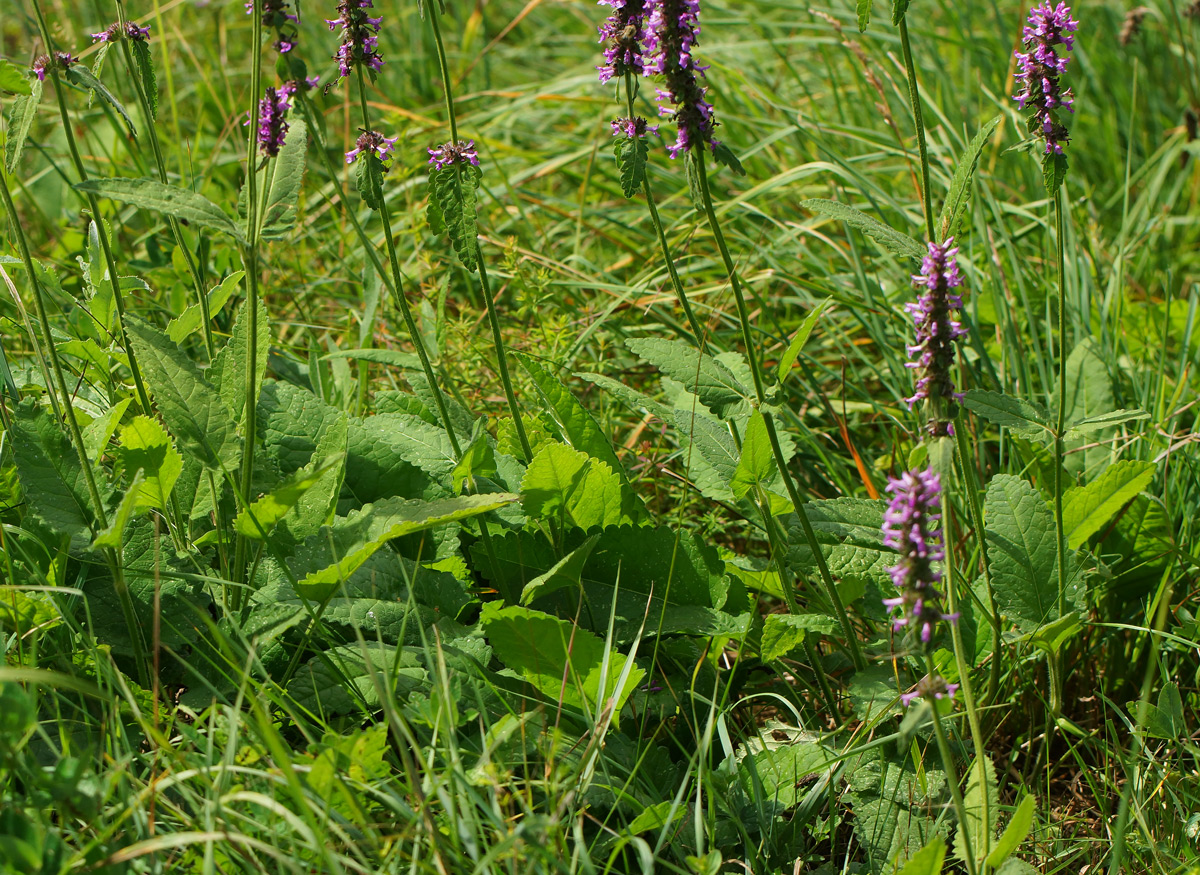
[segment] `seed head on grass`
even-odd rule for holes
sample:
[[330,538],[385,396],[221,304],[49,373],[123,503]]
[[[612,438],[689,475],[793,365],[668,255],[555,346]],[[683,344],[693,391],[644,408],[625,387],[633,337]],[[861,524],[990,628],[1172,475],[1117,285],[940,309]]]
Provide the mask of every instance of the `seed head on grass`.
[[361,65],[372,73],[382,68],[383,60],[377,49],[379,27],[383,17],[371,17],[367,10],[373,7],[373,0],[342,0],[337,7],[339,14],[338,18],[326,21],[331,31],[341,28],[342,42],[334,57],[338,60],[340,78],[349,77],[354,66]]
[[373,154],[382,162],[386,162],[391,159],[394,146],[399,137],[388,138],[375,131],[364,131],[357,139],[355,148],[346,153],[346,164],[354,163],[360,155]]
[[[1057,117],[1057,108],[1062,107],[1073,113],[1073,96],[1070,89],[1063,90],[1059,79],[1068,66],[1078,22],[1071,17],[1071,9],[1064,1],[1053,6],[1049,0],[1044,0],[1030,11],[1023,33],[1025,52],[1015,52],[1018,70],[1015,76],[1022,89],[1014,98],[1022,109],[1034,109],[1030,118],[1030,132],[1042,138],[1046,144],[1045,154],[1063,154],[1062,145],[1068,141],[1067,130]],[[1055,48],[1064,45],[1066,53],[1060,56]]]
[[[922,646],[930,645],[940,622],[955,622],[958,615],[943,613],[941,607],[942,594],[936,588],[943,578],[935,566],[945,559],[941,530],[935,527],[940,520],[941,485],[939,476],[931,469],[904,472],[899,478],[890,478],[887,490],[892,496],[883,522],[884,543],[899,552],[899,562],[887,570],[900,594],[896,597],[882,600],[889,609],[900,608],[900,614],[893,621],[893,631],[913,630]],[[914,692],[903,697],[906,705],[918,696],[940,698],[953,695],[956,686],[934,676],[925,678]]]
[[645,0],[599,0],[600,4],[612,7],[613,12],[599,27],[600,42],[605,46],[603,52],[605,63],[597,68],[600,82],[605,83],[628,72],[636,76],[642,75],[645,70],[643,41],[645,37]]
[[[958,251],[949,237],[943,244],[929,243],[920,273],[912,276],[914,286],[923,290],[917,300],[906,305],[905,309],[913,317],[916,329],[916,342],[906,348],[912,359],[906,366],[919,372],[914,394],[905,400],[911,405],[923,400],[933,400],[941,403],[959,401],[962,395],[956,391],[951,371],[955,357],[955,342],[967,333],[965,328],[951,316],[953,311],[961,310],[963,305],[961,295],[955,291],[962,283],[956,259]],[[929,427],[934,437],[953,433],[949,421],[935,419]]]
[[700,0],[646,0],[647,19],[645,41],[648,59],[645,69],[647,74],[662,74],[665,87],[658,90],[661,115],[673,118],[679,128],[676,142],[668,147],[672,159],[690,150],[697,144],[706,144],[714,150],[719,143],[713,136],[716,124],[712,105],[706,99],[707,87],[701,84],[706,68],[696,64],[692,55],[699,31]]

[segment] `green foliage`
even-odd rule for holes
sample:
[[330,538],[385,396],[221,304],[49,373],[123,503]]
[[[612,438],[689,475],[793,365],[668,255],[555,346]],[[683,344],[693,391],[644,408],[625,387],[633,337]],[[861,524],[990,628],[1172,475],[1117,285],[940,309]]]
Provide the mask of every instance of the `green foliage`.
[[19,166],[22,152],[35,117],[42,93],[43,83],[35,78],[28,81],[29,93],[19,94],[11,100],[6,121],[5,160],[5,169],[8,174],[15,174]]
[[850,206],[833,200],[815,198],[801,201],[801,208],[850,225],[873,239],[882,247],[893,254],[914,259],[921,259],[925,253],[925,247],[909,236]]
[[626,198],[633,198],[640,192],[644,184],[649,145],[644,138],[632,137],[619,137],[615,140],[614,147],[622,191]]
[[476,269],[477,207],[477,192],[482,176],[481,170],[472,164],[454,163],[447,166],[431,169],[429,173],[429,189],[428,220],[435,234],[447,233],[455,252],[465,268],[472,272]]

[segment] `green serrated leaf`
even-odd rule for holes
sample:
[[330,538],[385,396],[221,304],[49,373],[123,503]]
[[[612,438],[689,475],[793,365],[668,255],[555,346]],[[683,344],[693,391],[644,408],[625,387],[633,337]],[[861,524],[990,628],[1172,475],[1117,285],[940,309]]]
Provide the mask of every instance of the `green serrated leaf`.
[[900,232],[859,210],[836,201],[825,199],[808,199],[800,203],[801,207],[815,213],[843,222],[856,228],[873,239],[883,247],[894,254],[915,259],[922,259],[926,253],[925,247],[912,238]]
[[523,503],[526,513],[536,519],[554,520],[586,530],[595,526],[606,527],[634,521],[627,510],[620,479],[609,465],[562,444],[549,443],[536,453],[525,474],[522,484]]
[[357,157],[355,172],[355,185],[364,202],[370,209],[378,211],[383,208],[384,200],[383,185],[384,165],[373,152],[364,152]]
[[261,298],[255,298],[255,310],[251,311],[248,301],[239,311],[228,343],[218,352],[208,372],[211,379],[225,403],[233,413],[235,422],[241,422],[246,404],[246,375],[252,312],[257,313],[254,321],[256,362],[254,392],[256,398],[260,393],[269,355],[270,327],[264,303]]
[[[997,117],[984,124],[971,141],[956,167],[939,219],[938,226],[943,241],[955,235],[970,198],[974,174],[983,150],[1001,121],[1001,117]],[[908,4],[903,0],[894,0],[898,6],[902,1],[906,9]]]
[[746,172],[737,155],[729,148],[727,144],[721,142],[715,144],[713,148],[713,156],[715,161],[719,164],[729,168],[736,176],[745,176]]
[[836,620],[824,614],[804,613],[800,614],[768,614],[765,620],[762,634],[761,657],[765,663],[781,658],[804,644],[810,634],[823,635],[833,634],[837,629],[838,625]]
[[125,531],[137,508],[144,505],[143,492],[144,484],[142,472],[138,471],[134,474],[127,491],[116,508],[109,516],[109,525],[95,537],[91,547],[98,550],[106,548],[120,550],[123,544]]
[[67,81],[76,86],[89,90],[115,110],[124,121],[131,136],[137,140],[137,132],[130,115],[123,105],[94,74],[81,64],[74,64],[64,71],[64,75]]
[[832,304],[833,298],[826,298],[813,308],[797,330],[784,354],[779,361],[777,372],[781,382],[789,374],[799,355],[821,316]]
[[672,415],[671,408],[664,404],[614,378],[605,375],[583,372],[575,372],[576,376],[601,388],[623,403],[636,411],[647,411],[665,421],[669,420]]
[[313,469],[306,468],[294,473],[269,494],[252,502],[249,506],[241,509],[234,523],[235,530],[239,535],[256,540],[265,540],[274,528],[322,478],[325,473],[341,462],[341,458],[326,458],[322,464]]
[[892,0],[892,12],[891,19],[893,26],[899,26],[904,19],[908,8],[910,4],[910,0]]
[[20,96],[30,95],[32,91],[28,71],[6,59],[0,59],[0,90]]
[[1051,433],[1046,411],[1035,403],[1001,393],[976,389],[966,391],[963,401],[963,406],[993,423],[1032,437],[1046,436]]
[[857,26],[860,33],[865,33],[870,21],[872,6],[872,0],[857,0],[856,5],[856,12]]
[[994,763],[985,755],[980,754],[970,768],[966,791],[963,797],[965,820],[957,825],[954,843],[954,856],[964,862],[968,859],[967,846],[971,848],[974,860],[982,857],[985,847],[990,847],[999,824],[999,797]]
[[731,414],[748,410],[751,393],[727,366],[684,342],[657,338],[630,339],[625,343],[634,353],[657,367],[670,377],[698,396],[701,402],[718,416],[724,418]]
[[19,161],[42,96],[43,83],[35,78],[29,81],[30,90],[28,94],[17,96],[11,100],[6,123],[7,135],[5,142],[5,170],[11,175],[17,172]]
[[428,214],[430,223],[436,233],[448,232],[453,247],[464,267],[473,272],[476,268],[477,228],[477,191],[483,174],[478,167],[468,164],[455,163],[445,167],[431,169],[429,176],[429,194]]
[[1055,197],[1064,180],[1068,167],[1068,160],[1065,154],[1053,153],[1044,156],[1042,160],[1043,180],[1049,198]]
[[[281,239],[289,235],[296,227],[296,215],[305,167],[308,133],[305,123],[300,119],[292,119],[289,123],[285,141],[276,158],[271,162],[269,183],[266,189],[264,204],[259,216],[261,239]],[[377,161],[372,155],[367,157]]]
[[688,184],[689,192],[693,205],[697,212],[703,214],[705,210],[703,187],[701,180],[701,175],[704,171],[697,161],[696,154],[693,150],[689,150],[685,155],[684,161],[685,165],[685,173]]
[[396,460],[401,460],[420,469],[437,480],[450,476],[458,462],[451,443],[444,429],[430,424],[412,414],[382,413],[355,421],[355,425],[364,433],[395,456]]
[[751,416],[744,433],[738,465],[730,482],[730,487],[735,497],[744,498],[747,494],[761,486],[765,488],[774,478],[778,470],[767,433],[765,422],[762,413],[756,409]]
[[945,841],[939,836],[933,839],[919,851],[913,855],[900,871],[898,875],[941,875],[946,852]]
[[1117,462],[1105,469],[1099,478],[1084,486],[1068,489],[1063,498],[1063,520],[1069,546],[1076,550],[1109,523],[1116,514],[1150,484],[1157,470],[1154,462],[1126,461]]
[[470,491],[476,490],[476,477],[493,478],[497,476],[497,467],[495,453],[486,433],[481,430],[463,453],[451,472],[453,492],[457,495],[465,484]]
[[158,111],[158,90],[152,54],[148,42],[141,40],[135,40],[130,43],[136,67],[141,81],[142,89],[148,102],[151,119],[157,119]]
[[540,612],[517,606],[501,607],[496,601],[484,605],[480,624],[498,659],[510,669],[517,672],[539,692],[553,702],[560,702],[595,713],[612,697],[614,714],[618,715],[629,697],[645,677],[645,670],[634,666],[621,684],[620,679],[629,657],[608,648],[601,638],[568,622]]
[[188,190],[149,179],[112,178],[89,180],[75,184],[76,189],[168,215],[227,234],[240,242],[245,243],[245,237],[241,229],[216,205],[201,195]]
[[138,358],[148,388],[166,425],[183,450],[208,468],[218,470],[235,462],[240,452],[240,440],[236,434],[233,414],[214,386],[207,382],[191,359],[162,332],[131,314],[125,316],[126,329]]
[[[188,306],[180,316],[174,319],[168,324],[167,333],[171,341],[178,344],[201,327],[203,311],[199,303]],[[244,271],[235,271],[222,280],[220,284],[207,293],[207,300],[210,316],[215,317],[223,308],[233,294],[239,289],[241,281],[244,276]]]
[[1103,429],[1150,418],[1150,414],[1142,410],[1132,410],[1121,409],[1086,417],[1073,423],[1067,430],[1067,436],[1072,437],[1088,434]]
[[91,542],[94,517],[78,455],[50,413],[27,402],[15,408],[8,439],[28,511],[54,533],[70,537],[77,547]]
[[173,445],[168,434],[156,420],[144,415],[139,415],[121,429],[121,447],[119,456],[127,472],[141,471],[144,478],[139,490],[130,489],[130,493],[135,495],[137,505],[166,510],[171,494],[183,468],[183,459]]
[[623,193],[627,199],[634,197],[643,187],[649,150],[649,145],[645,139],[640,137],[620,137],[615,141],[614,149]]
[[321,714],[331,715],[374,712],[379,708],[381,691],[404,702],[410,694],[428,688],[428,675],[416,653],[390,645],[370,642],[365,644],[348,644],[329,649],[311,660],[297,671],[287,687],[288,695],[302,707]]
[[1043,624],[1057,618],[1057,556],[1054,518],[1046,502],[1031,484],[1014,475],[996,475],[988,486],[985,502],[986,537],[996,599],[1004,614],[1025,632],[1033,631]]
[[993,847],[986,859],[987,866],[998,868],[1014,853],[1029,834],[1033,824],[1036,805],[1036,798],[1032,795],[1026,795],[1018,805],[1004,831]]

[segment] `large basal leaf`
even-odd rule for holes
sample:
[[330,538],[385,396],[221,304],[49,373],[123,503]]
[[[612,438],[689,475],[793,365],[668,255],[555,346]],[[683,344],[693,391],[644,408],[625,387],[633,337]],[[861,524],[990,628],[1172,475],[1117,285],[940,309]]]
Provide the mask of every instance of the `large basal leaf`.
[[298,671],[287,687],[288,694],[301,706],[315,713],[326,716],[376,711],[380,705],[381,695],[401,701],[407,700],[409,694],[428,687],[428,674],[416,651],[378,643],[354,644],[335,647],[313,658]]
[[745,756],[737,764],[737,781],[748,798],[765,803],[766,809],[781,813],[798,805],[810,789],[810,779],[828,771],[834,756],[833,752],[816,742],[806,741],[765,749]]
[[874,218],[854,208],[836,201],[825,199],[807,199],[800,203],[800,207],[830,218],[841,221],[856,228],[873,239],[883,247],[894,254],[920,260],[925,254],[925,247],[912,238],[896,230]]
[[415,415],[394,413],[382,413],[355,420],[354,425],[356,430],[368,435],[397,459],[416,467],[438,480],[450,477],[457,463],[452,445],[443,428],[431,425]]
[[946,789],[945,773],[926,764],[920,775],[909,764],[900,764],[873,751],[848,762],[850,797],[854,815],[854,830],[862,844],[871,872],[888,872],[895,866],[906,862],[936,837],[945,835],[948,826],[933,815]]
[[1069,546],[1076,550],[1109,523],[1116,514],[1150,484],[1156,472],[1154,462],[1130,461],[1119,461],[1104,470],[1100,477],[1085,486],[1068,490],[1063,499],[1064,524]]
[[149,179],[112,178],[90,180],[74,185],[77,189],[167,215],[227,234],[240,242],[245,242],[245,236],[235,222],[216,205],[198,193]]
[[42,95],[43,83],[35,78],[29,81],[30,93],[11,98],[7,119],[5,147],[5,169],[10,176],[16,173],[24,146],[37,111]]
[[81,546],[91,541],[91,527],[95,518],[90,502],[79,457],[61,428],[50,413],[27,402],[15,408],[8,440],[17,470],[28,511],[54,533],[70,537],[75,546]]
[[624,489],[620,479],[609,465],[563,444],[549,443],[536,453],[526,472],[522,483],[523,507],[531,518],[553,521],[587,530],[593,527],[605,527],[633,522],[631,494]]
[[622,684],[621,675],[629,658],[614,649],[606,650],[604,641],[594,634],[541,612],[515,606],[502,608],[496,601],[484,605],[480,624],[497,657],[508,668],[516,672],[551,702],[562,702],[595,714],[612,699],[614,715],[618,715],[632,692],[639,686],[646,672],[641,667],[632,667]]
[[766,616],[762,633],[761,658],[765,661],[773,661],[781,658],[803,645],[810,635],[831,635],[838,629],[838,622],[828,615],[811,613],[799,614],[777,614],[773,613]]
[[240,440],[236,434],[233,414],[214,387],[206,381],[190,358],[162,332],[128,313],[125,318],[126,328],[140,364],[148,388],[166,425],[184,451],[212,470],[234,464],[239,453]]
[[[996,475],[988,486],[985,501],[986,538],[995,594],[1002,612],[1024,632],[1030,632],[1059,616],[1057,605],[1058,580],[1057,573],[1056,529],[1053,515],[1046,502],[1031,484],[1019,477],[1011,475]],[[1081,595],[1072,589],[1067,595],[1068,605],[1078,604]],[[1068,572],[1074,572],[1073,554],[1069,554],[1072,565]],[[1068,573],[1068,582],[1075,576]]]
[[330,595],[378,550],[390,540],[492,511],[518,500],[518,496],[504,493],[428,501],[392,499],[365,506],[348,517],[338,519],[305,541],[297,550],[289,564],[297,578],[297,591],[306,598],[318,600]]
[[476,269],[477,225],[476,211],[477,193],[482,174],[479,168],[473,165],[457,163],[444,167],[431,169],[429,176],[429,192],[428,217],[435,234],[448,233],[453,247],[465,267],[472,272]]
[[328,404],[311,392],[291,384],[268,379],[264,383],[256,410],[258,422],[258,435],[268,455],[277,462],[280,472],[287,476],[309,463],[322,438],[345,414]]
[[657,367],[667,375],[698,396],[701,402],[719,417],[746,410],[751,393],[724,364],[684,342],[657,338],[630,339],[626,344],[634,353]]
[[[835,578],[866,577],[887,590],[891,584],[886,569],[898,561],[895,552],[884,544],[881,530],[886,502],[878,500],[843,498],[808,502],[806,511],[829,568]],[[819,572],[815,558],[795,518],[789,525],[789,567],[811,581],[815,581]],[[872,615],[871,606],[863,605],[863,612]]]
[[942,241],[955,235],[970,198],[973,178],[982,152],[1001,120],[1000,116],[985,123],[972,140],[957,164],[938,222]]
[[312,469],[302,469],[289,477],[270,493],[252,502],[249,506],[242,508],[235,519],[234,528],[239,535],[256,540],[265,540],[274,528],[302,499],[312,489],[320,482],[324,474],[343,459],[327,459],[325,466]]
[[264,206],[260,218],[260,238],[265,239],[282,239],[295,229],[296,214],[304,172],[308,133],[305,123],[299,119],[289,120],[289,128],[280,152],[270,166],[269,184],[266,190]]

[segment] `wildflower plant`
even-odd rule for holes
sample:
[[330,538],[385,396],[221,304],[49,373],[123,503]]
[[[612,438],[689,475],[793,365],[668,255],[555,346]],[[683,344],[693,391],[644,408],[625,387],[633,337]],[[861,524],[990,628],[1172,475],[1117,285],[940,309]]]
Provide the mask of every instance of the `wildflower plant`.
[[942,244],[929,242],[920,272],[912,277],[914,285],[921,291],[917,301],[908,303],[905,308],[915,321],[916,341],[906,348],[911,360],[905,365],[917,374],[915,394],[905,399],[910,406],[924,401],[930,410],[928,430],[932,437],[952,436],[955,409],[963,394],[955,389],[953,372],[956,342],[966,335],[966,329],[953,316],[964,307],[961,295],[957,290],[962,282],[957,263],[958,250],[951,237]]
[[[1073,113],[1074,98],[1070,87],[1064,88],[1061,77],[1067,72],[1079,22],[1072,18],[1071,8],[1061,0],[1055,5],[1049,0],[1043,0],[1029,12],[1022,34],[1025,51],[1014,52],[1018,67],[1015,77],[1021,90],[1013,97],[1026,115],[1030,137],[1044,141],[1043,165],[1047,189],[1052,196],[1062,181],[1067,165],[1063,147],[1069,140],[1067,128],[1063,123],[1061,110]],[[1063,55],[1058,52],[1060,45],[1064,50]]]

